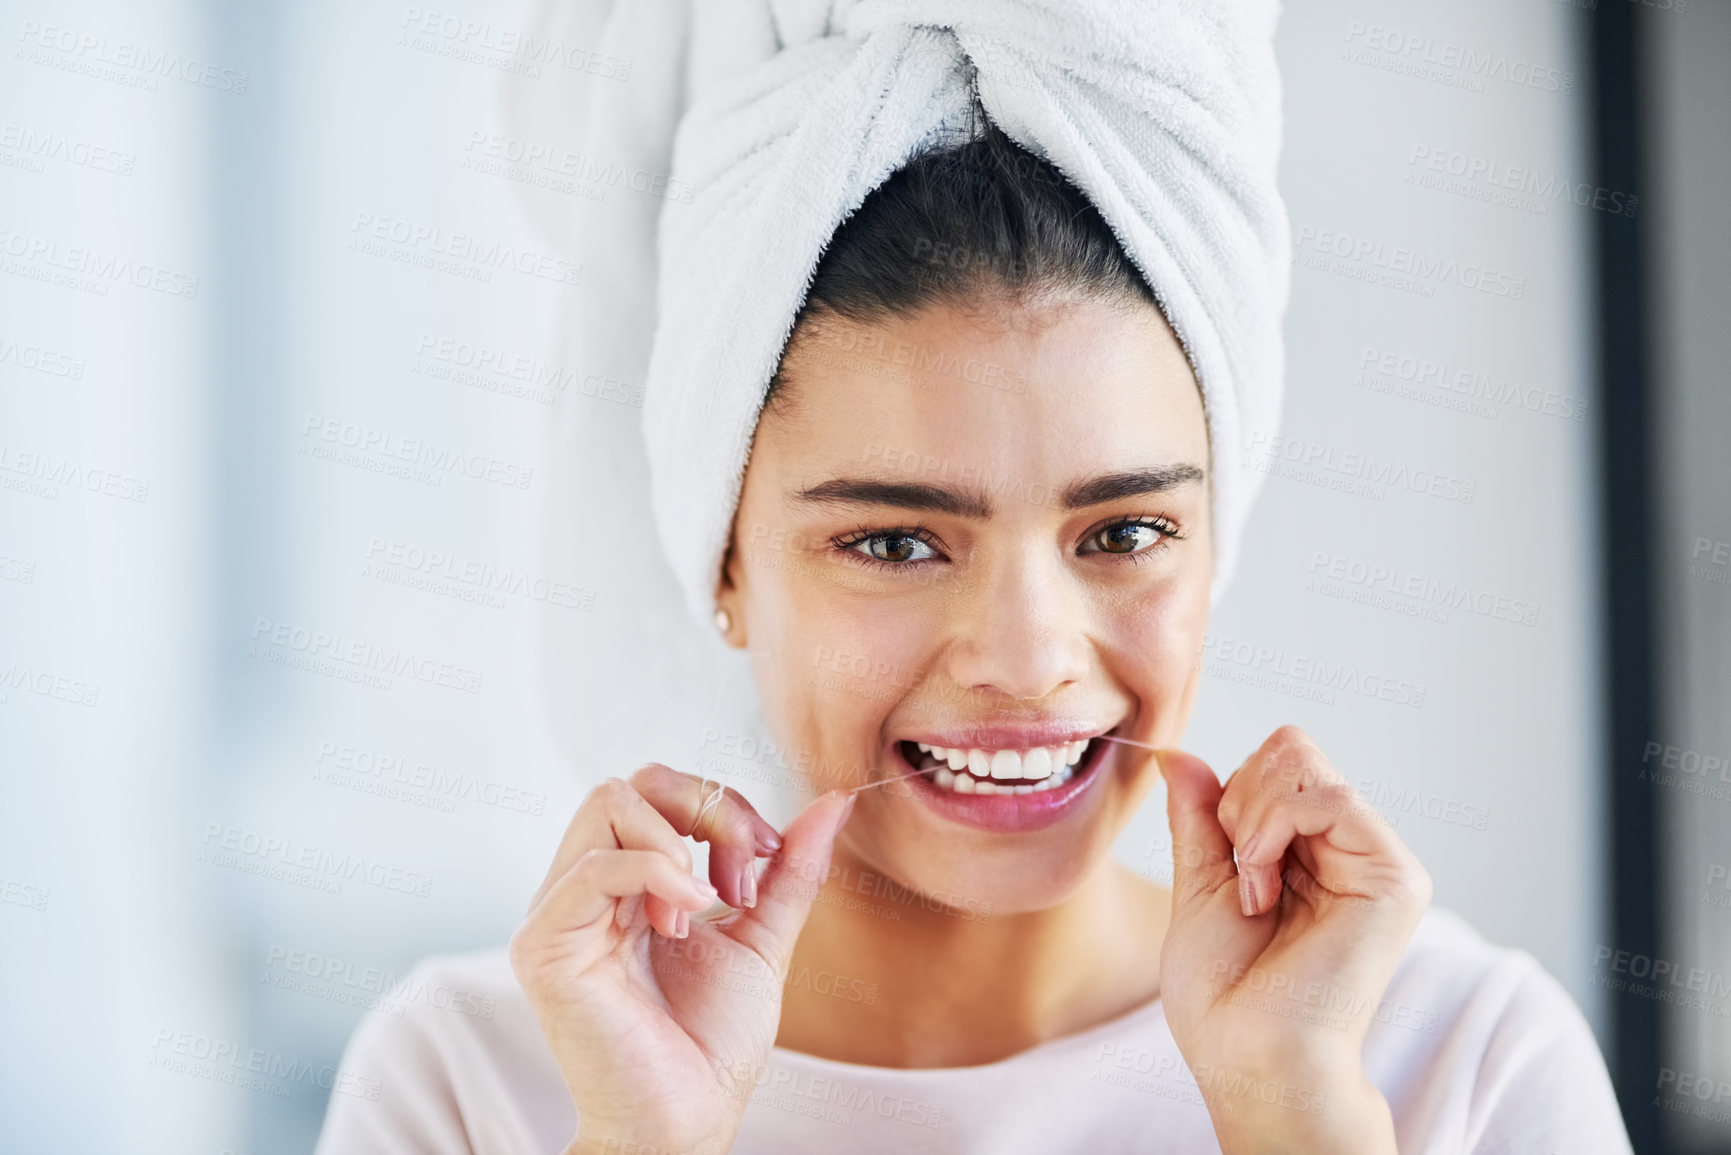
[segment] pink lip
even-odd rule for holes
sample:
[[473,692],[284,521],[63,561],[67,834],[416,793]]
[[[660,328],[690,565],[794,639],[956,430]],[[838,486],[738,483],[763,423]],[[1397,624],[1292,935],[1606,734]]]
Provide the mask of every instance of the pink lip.
[[[1105,776],[1104,762],[1113,744],[1097,741],[1087,752],[1077,774],[1063,786],[1025,795],[969,795],[941,789],[918,774],[905,779],[916,798],[942,817],[969,827],[1000,833],[1031,833],[1051,826],[1078,809],[1094,783]],[[995,745],[979,741],[969,743],[983,749],[1015,749],[1058,744],[1067,739],[1042,737],[1019,745],[1005,744]],[[942,741],[929,744],[949,745]],[[1086,732],[1075,737],[1091,736]]]

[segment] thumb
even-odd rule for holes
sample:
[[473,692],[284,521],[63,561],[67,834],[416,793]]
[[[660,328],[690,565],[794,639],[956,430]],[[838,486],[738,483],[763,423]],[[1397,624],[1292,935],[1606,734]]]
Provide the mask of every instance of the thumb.
[[768,865],[761,882],[758,905],[747,910],[733,929],[734,936],[770,962],[780,972],[790,960],[795,942],[808,917],[812,903],[828,878],[834,841],[853,809],[856,794],[840,790],[828,792],[806,806],[782,831],[782,845]]
[[1168,788],[1168,814],[1174,862],[1173,888],[1175,905],[1180,905],[1199,892],[1211,893],[1236,876],[1232,844],[1218,818],[1218,810],[1224,790],[1211,768],[1200,758],[1179,750],[1161,750],[1155,754]]

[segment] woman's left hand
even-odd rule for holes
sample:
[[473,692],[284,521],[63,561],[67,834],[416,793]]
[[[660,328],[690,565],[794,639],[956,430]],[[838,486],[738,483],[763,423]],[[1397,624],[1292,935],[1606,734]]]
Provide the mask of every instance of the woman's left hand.
[[1431,881],[1422,866],[1376,811],[1363,802],[1305,732],[1289,725],[1276,731],[1222,787],[1205,762],[1177,750],[1157,754],[1168,787],[1174,858],[1173,915],[1162,952],[1162,988],[1169,1025],[1206,1101],[1224,1152],[1396,1152],[1388,1105],[1362,1071],[1362,1043],[1392,974],[1431,896]]

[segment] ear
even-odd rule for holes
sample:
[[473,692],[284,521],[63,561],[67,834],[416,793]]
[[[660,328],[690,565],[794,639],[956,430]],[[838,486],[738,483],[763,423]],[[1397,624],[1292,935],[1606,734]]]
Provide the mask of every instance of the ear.
[[744,608],[746,600],[742,591],[744,579],[736,552],[730,543],[722,568],[721,576],[715,594],[716,626],[724,642],[732,648],[743,649],[747,646],[747,633]]

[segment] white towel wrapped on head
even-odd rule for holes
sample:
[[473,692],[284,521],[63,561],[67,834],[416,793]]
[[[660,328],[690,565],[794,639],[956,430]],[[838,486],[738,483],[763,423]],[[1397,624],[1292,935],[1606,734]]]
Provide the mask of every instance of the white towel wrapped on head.
[[1212,449],[1216,597],[1231,573],[1242,528],[1261,476],[1244,461],[1245,437],[1278,424],[1282,389],[1281,321],[1288,287],[1289,233],[1276,183],[1281,96],[1271,40],[1279,6],[1263,0],[693,0],[685,77],[689,101],[676,128],[670,176],[694,196],[661,214],[657,319],[646,385],[644,426],[659,535],[691,612],[709,620],[757,416],[819,258],[841,222],[886,178],[922,150],[958,141],[968,130],[974,87],[988,117],[1018,144],[1052,163],[1091,200],[1154,291],[1187,352],[1202,389]]

